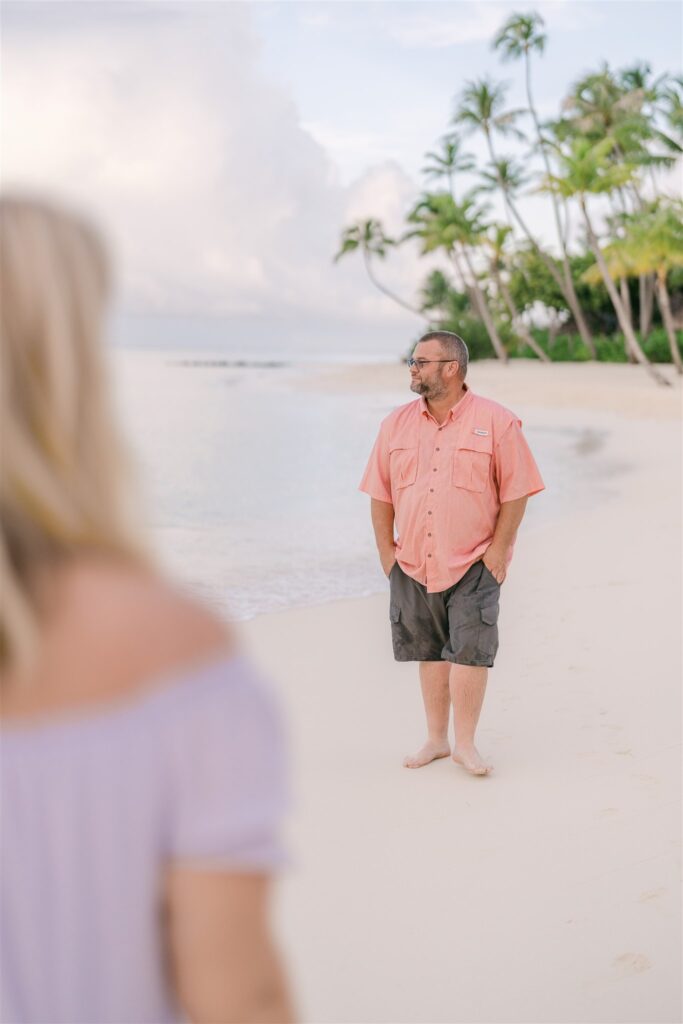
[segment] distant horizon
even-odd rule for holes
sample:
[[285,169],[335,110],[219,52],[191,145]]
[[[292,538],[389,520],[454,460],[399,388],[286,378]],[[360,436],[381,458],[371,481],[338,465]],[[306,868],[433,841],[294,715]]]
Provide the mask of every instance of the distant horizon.
[[353,321],[326,320],[320,317],[296,320],[255,314],[251,315],[166,314],[154,312],[131,312],[118,309],[111,318],[107,339],[113,348],[154,349],[196,354],[209,353],[225,353],[235,358],[280,358],[284,360],[302,357],[333,361],[387,361],[400,360],[410,347],[427,329],[427,325],[416,322],[416,329],[412,334],[404,327],[370,325]]

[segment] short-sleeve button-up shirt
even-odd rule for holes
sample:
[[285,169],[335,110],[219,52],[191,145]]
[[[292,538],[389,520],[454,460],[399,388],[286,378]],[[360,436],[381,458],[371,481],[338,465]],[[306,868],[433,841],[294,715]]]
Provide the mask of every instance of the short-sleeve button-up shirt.
[[[442,425],[431,414],[423,397],[395,409],[382,423],[360,485],[360,490],[395,507],[396,555],[401,569],[426,587],[428,592],[440,592],[454,585],[481,556],[492,541],[501,504],[540,492],[545,486],[515,414],[498,403],[467,391],[451,409]],[[508,564],[512,557],[512,547],[508,554]]]

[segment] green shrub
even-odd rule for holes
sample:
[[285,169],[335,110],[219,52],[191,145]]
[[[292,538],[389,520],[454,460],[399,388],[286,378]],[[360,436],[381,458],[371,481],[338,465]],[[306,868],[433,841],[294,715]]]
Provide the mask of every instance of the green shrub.
[[[591,355],[578,334],[558,334],[551,347],[549,343],[549,331],[534,329],[532,333],[542,349],[549,354],[553,362],[581,362],[590,360]],[[620,363],[628,362],[623,334],[595,335],[594,340],[598,361]],[[646,356],[653,362],[668,363],[672,362],[668,338],[664,328],[655,328],[645,342],[638,336]],[[512,358],[530,358],[535,359],[539,357],[525,344],[519,349],[511,349],[510,354]],[[683,332],[677,332],[678,345],[683,357]]]
[[[578,334],[557,334],[551,346],[549,342],[549,330],[532,329],[532,334],[542,349],[548,353],[553,362],[578,361],[586,361],[590,359],[590,354]],[[538,359],[536,353],[525,344],[518,350],[510,353],[513,358],[529,358]]]
[[[670,346],[665,328],[656,328],[650,334],[647,340],[643,345],[644,350],[649,359],[654,362],[671,363],[672,361]],[[677,331],[676,336],[679,350],[683,357],[683,331]]]
[[[466,340],[472,361],[495,358],[496,355],[483,322],[478,318],[463,314],[455,318],[430,322],[429,330],[445,330],[455,332]],[[548,353],[553,362],[590,362],[591,356],[579,334],[558,334],[550,346],[548,329],[532,329],[532,334],[543,350]],[[629,361],[626,352],[623,334],[593,336],[599,362],[624,363]],[[638,335],[645,353],[649,360],[656,363],[672,363],[671,355],[666,330],[662,328],[654,328],[644,344]],[[510,358],[531,359],[538,360],[538,355],[514,334],[507,323],[498,324],[501,338]],[[683,358],[683,332],[678,331],[677,336],[679,349]],[[412,343],[405,359],[410,355],[419,335]]]

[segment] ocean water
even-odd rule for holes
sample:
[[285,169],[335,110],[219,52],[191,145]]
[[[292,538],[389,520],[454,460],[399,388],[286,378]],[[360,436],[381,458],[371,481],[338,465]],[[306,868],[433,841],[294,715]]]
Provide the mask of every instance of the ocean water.
[[[143,480],[149,530],[162,560],[181,585],[236,620],[279,609],[365,595],[386,590],[387,584],[378,562],[369,515],[369,500],[357,488],[380,421],[391,409],[413,397],[408,390],[395,393],[331,394],[316,386],[317,368],[269,360],[266,365],[233,365],[227,357],[176,351],[143,351],[119,348],[112,353],[119,415]],[[579,424],[570,429],[556,423],[549,412],[548,422],[525,425],[526,433],[548,489],[530,502],[522,529],[533,529],[578,506],[590,481],[590,501],[599,489],[609,496],[609,466],[599,458],[607,430]]]

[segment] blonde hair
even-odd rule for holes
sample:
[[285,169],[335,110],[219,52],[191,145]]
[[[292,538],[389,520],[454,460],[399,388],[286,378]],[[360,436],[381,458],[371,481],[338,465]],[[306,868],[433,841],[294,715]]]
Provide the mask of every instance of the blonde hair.
[[0,668],[11,670],[32,665],[40,644],[40,611],[33,583],[36,571],[89,552],[112,554],[141,565],[152,562],[134,525],[132,469],[118,435],[111,412],[101,336],[110,287],[108,260],[98,233],[80,217],[47,201],[18,197],[0,198]]

